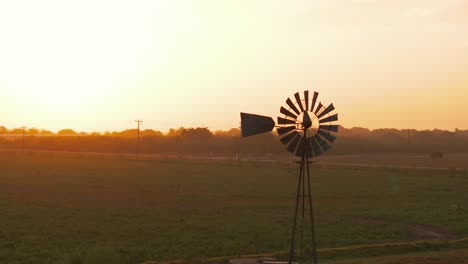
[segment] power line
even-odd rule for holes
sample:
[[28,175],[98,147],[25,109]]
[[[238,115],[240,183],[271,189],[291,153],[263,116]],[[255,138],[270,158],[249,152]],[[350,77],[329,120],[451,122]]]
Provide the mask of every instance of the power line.
[[21,127],[22,131],[22,151],[24,154],[25,140],[25,129],[28,127],[23,126]]
[[135,121],[137,124],[137,135],[136,152],[136,156],[138,160],[139,154],[139,148],[140,132],[140,126],[143,121],[141,120],[135,120]]

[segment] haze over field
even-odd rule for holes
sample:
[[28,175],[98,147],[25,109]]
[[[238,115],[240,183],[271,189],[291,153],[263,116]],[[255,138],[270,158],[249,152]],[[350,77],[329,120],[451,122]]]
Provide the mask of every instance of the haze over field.
[[340,124],[346,127],[357,126],[375,128],[386,127],[428,129],[468,129],[468,97],[468,1],[453,0],[401,1],[346,0],[319,1],[204,1],[0,1],[0,123],[8,127],[30,126],[57,130],[66,126],[81,131],[121,130],[132,126],[135,118],[143,118],[145,126],[164,131],[171,127],[207,126],[214,130],[238,127],[240,111],[276,116],[285,99],[297,91],[318,90],[324,103],[334,102],[340,115]]

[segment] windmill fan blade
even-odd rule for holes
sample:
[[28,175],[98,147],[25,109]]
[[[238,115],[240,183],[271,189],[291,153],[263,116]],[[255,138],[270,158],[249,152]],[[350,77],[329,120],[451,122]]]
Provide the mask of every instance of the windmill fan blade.
[[310,110],[312,113],[314,110],[315,104],[318,96],[318,92],[314,92],[313,98],[312,100],[312,104]]
[[286,101],[287,105],[298,115],[301,113],[299,111],[290,98],[289,97]]
[[294,153],[297,146],[301,137],[299,134],[298,132],[292,141],[287,148],[288,151],[292,153]]
[[326,151],[331,147],[328,143],[317,134],[314,137],[323,150]]
[[241,113],[241,131],[242,137],[246,137],[258,134],[267,132],[272,131],[275,125],[274,120],[270,117],[257,115],[255,114]]
[[307,149],[306,154],[308,158],[312,158],[314,157],[314,153],[311,145],[311,138],[307,138],[305,143],[307,147]]
[[281,113],[294,119],[297,119],[297,115],[294,114],[289,111],[283,107],[280,108],[280,113]]
[[336,132],[338,132],[338,127],[340,126],[336,125],[320,125],[319,128],[320,129],[331,131]]
[[321,102],[320,102],[317,107],[317,108],[314,113],[316,116],[317,114],[320,110],[321,110],[323,106]]
[[321,136],[327,140],[332,143],[336,140],[336,138],[333,134],[332,136],[328,131],[328,133],[322,130],[318,130],[318,132],[317,133],[321,135]]
[[310,137],[310,141],[312,149],[314,153],[314,156],[318,156],[322,154],[322,152],[316,140],[312,137],[311,139]]
[[297,148],[295,154],[297,156],[302,157],[304,155],[305,147],[306,142],[307,142],[305,138],[303,137],[301,137]]
[[306,112],[309,108],[309,91],[307,90],[308,91],[304,91],[304,96],[305,108]]
[[299,135],[300,134],[296,131],[297,132],[293,132],[287,135],[280,139],[281,142],[285,145],[289,143],[294,137]]
[[281,135],[285,134],[296,129],[296,127],[294,126],[289,126],[287,127],[282,127],[277,129],[278,134]]
[[316,117],[320,119],[322,117],[335,109],[333,104],[331,104],[326,108],[325,109],[325,110],[320,113],[320,114]]
[[304,107],[303,109],[302,101],[301,101],[299,93],[295,93],[294,95],[297,103],[298,104],[300,109],[301,109],[301,112],[304,112]]
[[320,120],[319,123],[322,124],[320,123],[325,123],[335,121],[339,120],[338,119],[338,114],[333,114],[335,115],[332,115],[326,118]]
[[284,125],[287,124],[296,124],[296,121],[294,120],[287,119],[280,117],[278,117],[278,124]]

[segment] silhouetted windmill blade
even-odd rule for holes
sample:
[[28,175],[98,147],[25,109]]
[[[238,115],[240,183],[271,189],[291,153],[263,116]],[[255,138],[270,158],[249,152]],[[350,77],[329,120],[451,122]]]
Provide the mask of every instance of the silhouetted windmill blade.
[[298,147],[299,142],[302,137],[301,137],[298,132],[294,138],[293,138],[292,142],[288,145],[287,150],[292,153],[294,153],[296,149],[297,145]]
[[241,113],[241,131],[242,137],[245,137],[272,131],[275,125],[275,124],[274,120],[270,117],[253,114],[245,113]]
[[335,115],[332,115],[326,118],[320,120],[319,123],[324,123],[336,121],[338,120],[338,114],[333,114]]
[[300,140],[298,146],[296,150],[295,155],[301,157],[304,155],[305,149],[306,145],[305,147],[306,139],[304,137],[300,137]]
[[314,136],[315,139],[318,143],[323,151],[326,151],[332,147],[323,139],[317,134]]
[[312,100],[312,104],[310,110],[312,112],[314,112],[314,109],[316,101],[318,96],[318,92],[314,92]]
[[321,102],[320,101],[314,113],[316,115],[322,110],[323,106]]
[[287,119],[280,117],[276,118],[278,119],[278,124],[282,125],[291,124],[296,124],[296,121],[294,120]]
[[311,136],[310,141],[315,158],[316,156],[320,156],[322,153],[322,152],[319,145],[313,136],[312,138]]
[[318,130],[317,133],[328,141],[332,143],[336,140],[336,137],[335,136],[330,134],[330,132],[326,132],[323,130]]
[[311,139],[313,138],[307,138],[305,143],[303,143],[307,145],[307,157],[309,158],[313,158],[315,156],[313,150],[311,143]]
[[285,115],[294,119],[297,119],[297,115],[294,114],[285,108],[283,107],[280,108],[280,113],[284,114]]
[[304,108],[302,104],[302,103],[299,93],[295,93],[294,96],[298,105],[301,110],[301,112],[304,112]]
[[287,105],[298,115],[301,113],[299,111],[290,98],[289,97],[286,101]]
[[305,91],[304,92],[304,98],[305,106],[305,110],[308,111],[309,107],[309,91],[307,90]]
[[285,145],[289,143],[295,136],[296,136],[300,134],[296,131],[294,132],[293,132],[281,138],[280,141]]
[[296,127],[294,126],[287,126],[289,127],[285,127],[277,128],[277,131],[280,136],[284,134],[288,133],[296,129]]
[[319,119],[323,117],[323,116],[329,113],[335,109],[333,103],[331,104],[323,111],[316,117]]
[[321,129],[334,132],[338,132],[338,127],[340,126],[336,125],[321,125],[320,124],[319,129]]

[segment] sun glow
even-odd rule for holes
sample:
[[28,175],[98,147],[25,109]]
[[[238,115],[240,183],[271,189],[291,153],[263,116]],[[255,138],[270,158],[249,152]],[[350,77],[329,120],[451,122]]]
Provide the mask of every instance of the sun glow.
[[70,127],[80,130],[119,130],[133,126],[135,119],[143,119],[145,127],[163,130],[183,126],[208,126],[213,129],[227,129],[238,126],[239,110],[275,116],[283,99],[296,91],[319,90],[327,101],[333,101],[340,110],[340,124],[346,126],[413,128],[424,129],[433,128],[434,124],[428,115],[442,121],[437,126],[444,129],[467,128],[468,120],[452,113],[467,113],[468,22],[466,1],[418,1],[409,3],[398,1],[305,1],[270,1],[262,0],[240,1],[184,0],[159,1],[101,0],[65,1],[61,0],[27,1],[0,1],[0,124],[9,127],[27,126],[51,129]]
[[129,95],[133,85],[146,78],[145,74],[148,69],[157,70],[167,64],[168,50],[176,47],[174,32],[175,26],[168,27],[167,23],[169,19],[185,20],[177,14],[175,4],[153,2],[136,4],[130,1],[82,1],[78,2],[60,1],[33,1],[27,2],[6,1],[0,3],[0,31],[2,35],[0,46],[0,90],[3,98],[9,98],[11,102],[1,102],[5,105],[14,103],[15,109],[31,109],[29,116],[47,113],[57,115],[69,115],[74,113],[89,114],[98,112],[102,104],[113,100],[125,106],[125,97]]

